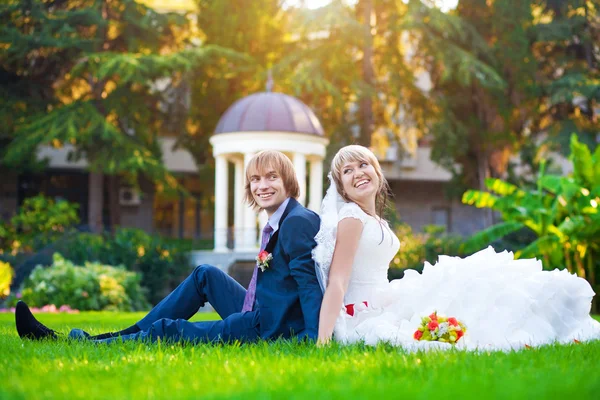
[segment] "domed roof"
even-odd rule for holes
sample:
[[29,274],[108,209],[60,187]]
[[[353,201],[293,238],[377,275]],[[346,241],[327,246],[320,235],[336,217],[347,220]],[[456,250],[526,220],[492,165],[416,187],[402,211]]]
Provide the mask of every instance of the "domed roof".
[[220,119],[215,130],[215,134],[234,132],[266,132],[270,131],[283,132],[293,132],[311,134],[320,136],[324,135],[323,129],[319,121],[310,108],[296,98],[281,93],[269,92],[260,92],[240,99],[230,106]]

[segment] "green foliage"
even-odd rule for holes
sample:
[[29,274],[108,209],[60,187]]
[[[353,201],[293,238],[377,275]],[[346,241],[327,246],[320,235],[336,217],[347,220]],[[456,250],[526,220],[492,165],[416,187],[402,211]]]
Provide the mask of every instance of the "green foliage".
[[10,286],[12,281],[13,275],[13,271],[11,265],[5,262],[0,261],[0,299],[6,298],[10,293]]
[[130,311],[147,309],[148,305],[140,285],[140,276],[136,273],[127,271],[121,266],[115,267],[95,262],[88,262],[79,267],[56,252],[53,257],[53,263],[50,267],[37,266],[25,282],[22,292],[22,299],[30,305],[39,307],[49,304],[53,304],[58,307],[65,305],[81,310],[119,310]]
[[[430,114],[426,122],[432,143],[432,158],[469,185],[483,191],[485,178],[502,176],[510,165],[510,155],[523,151],[521,162],[535,174],[539,171],[539,160],[550,151],[558,151],[568,155],[570,135],[574,133],[593,150],[596,145],[596,135],[600,128],[596,105],[599,99],[600,53],[593,50],[600,39],[598,24],[598,7],[589,1],[528,1],[498,0],[487,2],[476,0],[461,0],[455,10],[447,14],[431,11],[418,0],[409,3],[422,17],[409,21],[416,27],[417,51],[416,62],[426,68],[432,80]],[[522,181],[523,177],[512,174],[512,182]]]
[[532,39],[531,54],[540,61],[536,77],[540,93],[543,97],[540,102],[539,116],[532,120],[533,124],[530,128],[533,132],[541,132],[549,138],[545,142],[551,148],[568,155],[569,141],[572,133],[576,133],[579,139],[593,149],[597,144],[595,139],[599,128],[596,104],[600,98],[599,90],[600,84],[600,54],[594,49],[600,38],[600,30],[597,23],[599,7],[594,2],[578,0],[572,1],[562,1],[546,0],[535,2],[536,7],[532,10],[537,14],[535,24],[530,27],[529,34]]
[[537,187],[533,189],[519,189],[495,179],[486,180],[487,189],[498,192],[499,196],[490,201],[487,193],[476,191],[466,191],[463,197],[463,203],[489,208],[501,214],[504,222],[490,227],[474,235],[464,243],[463,249],[467,251],[478,250],[493,241],[525,227],[535,234],[536,239],[516,252],[517,257],[532,257],[543,258],[546,269],[565,268],[587,279],[596,290],[596,277],[600,269],[600,149],[592,154],[587,146],[579,142],[577,135],[573,134],[571,138],[571,159],[574,169],[572,176],[545,175],[543,165],[537,180]]
[[104,234],[80,233],[67,240],[58,247],[58,251],[66,258],[77,264],[83,264],[88,261],[92,261],[112,265],[123,265],[126,269],[141,273],[141,284],[147,291],[148,300],[153,304],[157,303],[180,283],[181,281],[191,270],[185,249],[180,246],[177,242],[165,240],[159,236],[152,236],[139,229],[118,229],[114,235]]
[[[84,51],[91,51],[96,43],[92,37],[85,38],[75,34],[73,28],[77,25],[83,32],[95,24],[104,24],[102,18],[93,9],[74,7],[67,2],[50,2],[34,1],[22,2],[14,0],[8,0],[0,4],[0,68],[1,83],[0,88],[0,120],[4,121],[0,133],[0,141],[2,145],[0,153],[0,165],[4,162],[1,157],[10,153],[8,149],[17,128],[28,118],[34,115],[45,113],[57,104],[52,86],[73,64],[78,54]],[[35,149],[31,149],[22,155],[21,163],[10,167],[19,170],[36,170],[43,167],[37,160]]]
[[78,210],[79,205],[63,200],[56,201],[43,195],[39,195],[25,200],[16,215],[12,217],[9,225],[0,226],[0,242],[4,251],[34,251],[57,239],[79,223]]
[[490,3],[474,0],[464,0],[459,3],[456,10],[446,14],[436,10],[429,10],[421,1],[410,1],[411,6],[415,11],[415,17],[410,22],[418,28],[415,34],[417,54],[415,64],[426,69],[431,79],[429,113],[426,121],[426,130],[430,135],[432,147],[432,159],[456,175],[456,180],[463,182],[469,187],[483,188],[483,178],[503,173],[507,160],[507,153],[518,149],[523,140],[521,136],[525,119],[535,98],[532,88],[531,76],[536,67],[528,46],[527,27],[532,23],[531,6],[529,1],[498,0]]
[[[210,63],[203,63],[201,68],[195,68],[188,73],[186,82],[181,82],[175,93],[181,98],[190,97],[191,103],[184,100],[175,102],[170,107],[169,114],[178,118],[172,118],[171,128],[178,137],[178,142],[192,153],[198,165],[208,164],[206,170],[209,180],[214,178],[214,171],[211,175],[212,151],[209,141],[217,125],[219,119],[235,101],[247,95],[264,90],[267,79],[267,71],[286,49],[286,16],[282,9],[280,1],[272,0],[239,1],[235,0],[197,0],[197,20],[204,47],[226,49],[239,55],[234,59],[215,54],[208,59],[215,61]],[[207,181],[207,188],[211,186]],[[182,113],[183,106],[186,112]]]
[[0,254],[3,254],[10,246],[12,244],[14,235],[13,236],[12,230],[9,224],[2,220],[0,220]]
[[509,234],[517,231],[525,226],[525,224],[520,222],[511,222],[500,223],[489,227],[475,234],[467,241],[463,245],[462,250],[473,252],[480,250],[488,244]]
[[78,212],[78,205],[64,200],[55,201],[42,195],[37,196],[26,199],[16,215],[11,220],[11,224],[14,228],[24,240],[30,239],[43,235],[52,238],[53,236],[62,234],[69,228],[79,223]]
[[[182,112],[173,113],[168,108],[172,95],[193,70],[215,63],[248,63],[248,58],[217,46],[198,47],[189,42],[190,19],[176,13],[159,13],[133,0],[124,0],[47,2],[35,0],[20,5],[12,0],[0,6],[0,49],[0,70],[18,84],[6,86],[0,114],[8,117],[7,131],[0,136],[8,143],[1,157],[3,162],[11,166],[24,166],[41,144],[59,147],[70,146],[68,156],[70,161],[87,160],[90,171],[90,187],[101,194],[104,174],[119,175],[132,184],[137,184],[140,174],[168,189],[176,189],[180,186],[163,164],[159,136],[167,134],[185,135],[183,130],[172,132],[173,118]],[[103,202],[90,195],[88,211],[88,222],[94,232],[101,232]],[[37,102],[22,94],[24,89],[42,91]],[[27,67],[35,64],[45,66],[43,72]]]
[[[476,84],[491,89],[502,89],[506,87],[506,82],[494,67],[494,50],[486,41],[485,32],[478,31],[479,26],[470,22],[466,16],[445,13],[435,8],[429,8],[419,1],[410,1],[409,13],[402,28],[415,32],[420,38],[419,44],[430,52],[441,57],[439,62],[443,69],[439,78],[442,84],[451,81],[456,82],[465,87]],[[440,36],[445,37],[445,40],[440,40]]]
[[400,249],[390,264],[389,278],[392,279],[402,278],[404,269],[413,269],[421,271],[425,261],[433,264],[436,262],[439,255],[459,256],[463,257],[469,254],[461,251],[460,247],[463,240],[461,236],[446,233],[444,227],[433,225],[424,226],[424,233],[414,233],[409,225],[402,223],[395,228],[395,233],[398,237],[400,241]]
[[[433,118],[437,113],[439,100],[428,96],[420,85],[419,71],[428,70],[432,60],[440,60],[445,78],[480,84],[486,87],[502,88],[505,84],[501,76],[490,65],[490,59],[465,49],[474,41],[477,52],[490,53],[480,35],[462,19],[442,13],[434,8],[427,7],[419,1],[405,2],[364,0],[351,5],[346,2],[334,1],[318,10],[290,9],[289,28],[297,36],[274,65],[276,80],[286,91],[294,93],[315,110],[333,144],[338,146],[357,142],[374,148],[377,152],[383,154],[390,144],[402,145],[404,150],[412,151],[411,144],[416,144],[416,135],[430,129]],[[364,15],[367,9],[371,10],[371,16]],[[353,130],[360,125],[360,134]]]
[[[50,55],[62,52],[70,55],[57,67],[54,93],[48,93],[49,101],[56,103],[38,113],[29,114],[16,126],[13,141],[5,153],[5,162],[17,166],[31,151],[41,144],[61,145],[68,143],[74,146],[73,158],[78,159],[84,156],[90,161],[92,170],[104,170],[108,173],[127,172],[134,174],[144,172],[158,180],[164,179],[165,171],[153,141],[156,136],[155,120],[150,118],[149,109],[158,115],[160,111],[152,93],[152,79],[172,76],[175,66],[182,67],[182,60],[188,60],[185,68],[190,68],[191,58],[167,56],[163,59],[156,52],[164,48],[172,33],[169,25],[176,21],[184,23],[183,19],[157,13],[131,0],[123,2],[106,1],[99,5],[89,1],[81,7],[68,2],[60,8],[45,7],[41,2],[33,1],[24,8],[13,7],[13,13],[5,30],[19,35],[31,45],[26,48],[11,46],[1,59],[7,65],[11,65],[11,60],[19,61],[33,52],[43,49]],[[23,21],[32,9],[37,30],[29,30]],[[55,40],[46,41],[47,35],[53,34],[56,16],[62,25]],[[25,81],[27,72],[15,69],[15,73]],[[164,37],[156,36],[159,31]]]

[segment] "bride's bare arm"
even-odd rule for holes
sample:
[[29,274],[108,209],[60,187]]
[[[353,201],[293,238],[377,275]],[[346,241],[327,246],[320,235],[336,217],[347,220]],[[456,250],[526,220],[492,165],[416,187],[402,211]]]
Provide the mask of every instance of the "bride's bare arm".
[[360,220],[353,218],[344,218],[338,223],[336,239],[336,244],[329,273],[328,282],[321,307],[319,321],[318,344],[324,344],[329,342],[332,336],[335,323],[343,303],[343,299],[348,286],[352,270],[352,266],[355,255],[363,228],[363,224]]

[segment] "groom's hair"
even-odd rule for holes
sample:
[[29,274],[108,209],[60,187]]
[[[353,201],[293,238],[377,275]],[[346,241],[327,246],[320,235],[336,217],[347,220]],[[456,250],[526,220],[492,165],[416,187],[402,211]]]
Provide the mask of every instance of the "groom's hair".
[[251,189],[250,179],[252,175],[261,175],[270,171],[275,171],[282,178],[284,186],[288,196],[297,199],[300,194],[300,188],[294,168],[293,164],[289,158],[284,154],[278,151],[272,150],[265,150],[257,153],[250,160],[246,168],[245,193],[245,201],[253,208],[257,208],[258,206],[253,197]]

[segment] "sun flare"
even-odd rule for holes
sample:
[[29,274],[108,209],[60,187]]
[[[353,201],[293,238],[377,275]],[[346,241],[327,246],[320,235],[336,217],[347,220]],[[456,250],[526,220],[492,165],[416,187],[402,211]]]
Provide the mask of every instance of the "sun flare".
[[[316,9],[330,4],[332,0],[288,0],[286,3],[290,6],[303,6],[310,9]],[[435,4],[443,11],[447,11],[456,8],[459,0],[429,0]],[[346,0],[346,2],[351,4],[357,2],[357,0]]]

